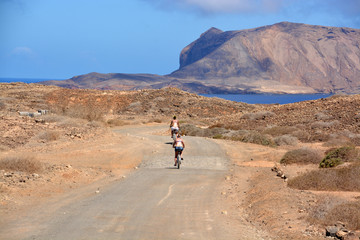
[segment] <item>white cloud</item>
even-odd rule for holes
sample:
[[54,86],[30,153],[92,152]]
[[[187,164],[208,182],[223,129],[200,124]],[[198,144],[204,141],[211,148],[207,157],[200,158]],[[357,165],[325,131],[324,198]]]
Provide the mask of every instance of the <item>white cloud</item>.
[[12,55],[25,56],[26,56],[30,57],[35,55],[34,51],[31,48],[27,47],[17,47],[12,50]]
[[206,12],[221,13],[225,13],[248,12],[271,12],[278,11],[282,4],[283,0],[177,0],[182,1],[189,5],[193,6],[202,10]]
[[[257,12],[275,12],[280,10],[283,5],[284,0],[143,0],[160,7],[164,9],[171,9],[174,7],[183,8],[181,9],[188,8],[195,9],[201,12],[208,13],[234,13]],[[286,0],[289,1],[295,1],[293,0]]]

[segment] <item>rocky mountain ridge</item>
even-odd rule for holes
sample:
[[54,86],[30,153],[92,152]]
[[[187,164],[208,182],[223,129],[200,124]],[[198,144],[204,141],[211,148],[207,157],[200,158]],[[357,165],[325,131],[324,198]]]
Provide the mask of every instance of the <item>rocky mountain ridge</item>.
[[199,93],[328,93],[336,92],[355,93],[360,92],[360,29],[318,26],[296,23],[282,22],[276,24],[257,28],[237,31],[223,31],[216,28],[211,28],[205,32],[196,40],[187,46],[180,53],[180,68],[168,75],[163,76],[150,74],[104,74],[94,73],[78,76],[62,82],[52,81],[43,84],[56,85],[71,88],[116,89],[121,90],[154,89],[170,86],[177,87],[187,91]]

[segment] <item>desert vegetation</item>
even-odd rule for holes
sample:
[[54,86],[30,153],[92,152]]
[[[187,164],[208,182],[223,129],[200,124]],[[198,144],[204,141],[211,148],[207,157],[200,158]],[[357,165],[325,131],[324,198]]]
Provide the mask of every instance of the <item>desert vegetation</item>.
[[0,169],[10,171],[18,171],[28,173],[38,173],[43,171],[44,167],[42,163],[37,160],[34,156],[28,156],[21,155],[17,156],[11,156],[0,159]]

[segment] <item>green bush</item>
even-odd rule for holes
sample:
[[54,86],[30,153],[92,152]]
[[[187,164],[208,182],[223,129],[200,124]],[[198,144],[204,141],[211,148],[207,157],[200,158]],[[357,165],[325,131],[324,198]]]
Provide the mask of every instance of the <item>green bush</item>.
[[335,167],[343,163],[344,162],[351,162],[359,160],[359,155],[358,151],[355,147],[351,146],[346,146],[338,148],[328,150],[325,157],[320,163],[320,167],[323,168]]
[[343,163],[340,158],[327,158],[329,159],[324,158],[321,162],[320,164],[320,168],[330,168],[335,167]]

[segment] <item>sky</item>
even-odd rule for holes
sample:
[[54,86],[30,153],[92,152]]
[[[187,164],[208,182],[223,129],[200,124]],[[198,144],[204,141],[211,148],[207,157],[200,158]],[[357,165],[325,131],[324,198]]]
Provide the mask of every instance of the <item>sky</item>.
[[215,27],[224,31],[248,29],[285,21],[318,25],[341,27],[360,28],[360,0],[0,0],[0,78],[21,78],[66,79],[91,72],[108,73],[147,73],[163,75],[171,73],[179,68],[179,56],[182,49],[195,40],[204,32],[210,28]]

